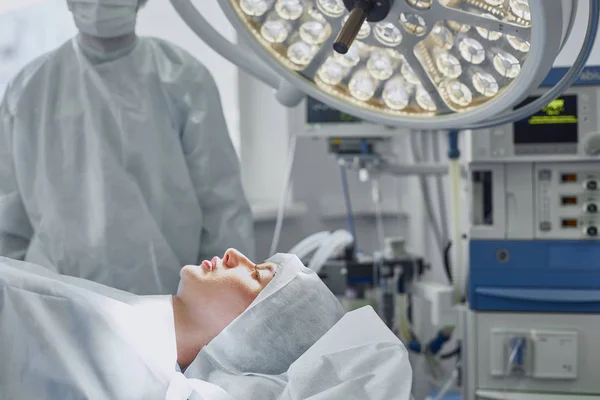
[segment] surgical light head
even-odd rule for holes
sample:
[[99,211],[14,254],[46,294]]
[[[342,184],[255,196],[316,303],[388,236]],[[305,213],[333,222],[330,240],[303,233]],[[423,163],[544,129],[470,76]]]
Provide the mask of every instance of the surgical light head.
[[[532,17],[530,5],[541,11],[544,7],[540,2],[523,0],[497,1],[384,2],[328,0],[303,1],[299,0],[230,0],[221,4],[231,7],[238,19],[266,54],[289,74],[315,86],[323,94],[338,101],[385,118],[412,120],[434,116],[457,120],[484,113],[489,103],[500,102],[508,97],[515,99],[546,73],[552,62],[541,65],[545,53],[534,47],[545,42],[546,52],[557,53],[562,39],[563,16],[560,10],[539,18]],[[332,42],[336,45],[346,51],[332,51]],[[354,35],[347,31],[360,22]],[[387,4],[386,10],[380,10],[375,4]],[[355,36],[355,41],[343,35]]]
[[[344,112],[384,125],[424,129],[465,128],[493,118],[513,108],[544,79],[569,35],[577,3],[571,0],[550,2],[542,0],[359,0],[217,0],[225,13],[251,51],[260,57],[253,62],[237,63],[240,67],[257,71],[254,75],[274,86],[264,67],[269,68],[300,91]],[[171,0],[186,22],[193,27],[192,15],[184,5],[190,0]]]

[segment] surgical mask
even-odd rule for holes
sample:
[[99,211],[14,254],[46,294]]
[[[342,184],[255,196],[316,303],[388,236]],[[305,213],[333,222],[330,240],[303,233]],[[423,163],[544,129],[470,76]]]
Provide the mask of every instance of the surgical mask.
[[73,14],[76,25],[80,32],[93,36],[101,38],[111,38],[126,35],[134,32],[135,28],[138,6],[138,0],[67,0],[70,10]]

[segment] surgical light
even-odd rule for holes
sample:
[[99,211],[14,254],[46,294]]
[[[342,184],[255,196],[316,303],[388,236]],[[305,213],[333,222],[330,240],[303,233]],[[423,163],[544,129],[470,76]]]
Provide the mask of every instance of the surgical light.
[[[462,128],[494,123],[510,118],[501,114],[508,113],[543,81],[570,33],[576,11],[576,0],[224,0],[216,0],[237,31],[243,45],[225,44],[210,27],[202,26],[206,22],[189,0],[170,0],[182,18],[215,50],[278,91],[277,98],[286,105],[296,105],[306,94],[341,110],[376,123],[420,129]],[[598,14],[589,16],[588,35],[573,69],[550,94],[558,95],[581,69],[589,55],[598,24]],[[598,0],[589,0],[591,14],[598,10]]]

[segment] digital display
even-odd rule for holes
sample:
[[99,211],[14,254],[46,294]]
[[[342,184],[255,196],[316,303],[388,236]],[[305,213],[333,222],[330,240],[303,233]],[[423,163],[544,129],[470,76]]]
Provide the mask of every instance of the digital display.
[[578,226],[578,221],[575,219],[563,219],[562,222],[562,227],[565,228],[577,228]]
[[[578,128],[577,95],[564,95],[554,100],[541,110],[528,118],[514,123],[514,144],[570,144],[578,142]],[[516,108],[521,107],[534,101],[540,97],[529,97]]]
[[310,124],[333,123],[353,123],[362,122],[362,120],[349,114],[343,112],[329,106],[311,97],[307,97],[306,108],[307,114],[306,123]]
[[578,203],[578,198],[575,196],[563,196],[561,200],[561,202],[563,206],[570,205],[577,205]]
[[561,177],[561,182],[566,183],[573,183],[577,182],[577,174],[572,173],[570,174],[562,174]]

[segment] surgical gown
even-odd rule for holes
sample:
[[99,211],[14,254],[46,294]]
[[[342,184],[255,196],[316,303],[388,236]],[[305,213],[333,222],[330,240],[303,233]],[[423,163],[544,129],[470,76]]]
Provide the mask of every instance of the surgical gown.
[[35,263],[62,274],[79,277],[138,294],[174,294],[177,288],[180,267],[221,253],[232,246],[252,258],[254,251],[252,215],[242,187],[238,159],[228,133],[217,88],[208,70],[183,50],[163,40],[139,37],[128,46],[107,54],[86,47],[76,38],[30,64],[11,82],[0,108],[0,255]]

